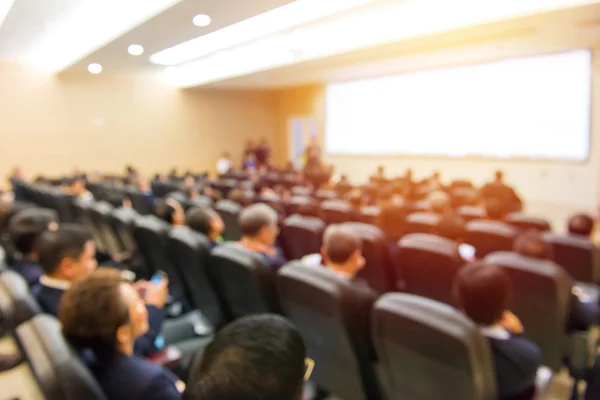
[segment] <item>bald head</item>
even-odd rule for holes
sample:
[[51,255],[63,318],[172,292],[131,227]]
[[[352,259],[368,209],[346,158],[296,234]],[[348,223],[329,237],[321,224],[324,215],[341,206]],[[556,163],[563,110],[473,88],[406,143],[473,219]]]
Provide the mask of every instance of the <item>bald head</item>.
[[323,244],[323,251],[327,261],[336,264],[346,264],[357,252],[360,253],[362,249],[362,240],[350,229],[342,225],[331,225],[324,231]]
[[513,251],[524,256],[542,260],[547,260],[552,258],[552,249],[550,245],[544,241],[540,233],[535,230],[529,230],[519,235],[515,240],[513,247]]

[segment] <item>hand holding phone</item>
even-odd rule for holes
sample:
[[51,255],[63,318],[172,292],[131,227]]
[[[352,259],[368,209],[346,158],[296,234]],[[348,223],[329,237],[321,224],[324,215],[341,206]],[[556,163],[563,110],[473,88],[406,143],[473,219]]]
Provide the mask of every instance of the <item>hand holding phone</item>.
[[155,274],[151,279],[152,284],[148,285],[145,291],[144,299],[146,304],[155,306],[159,308],[164,308],[165,305],[168,298],[168,279],[163,272],[161,275],[159,270],[159,273]]

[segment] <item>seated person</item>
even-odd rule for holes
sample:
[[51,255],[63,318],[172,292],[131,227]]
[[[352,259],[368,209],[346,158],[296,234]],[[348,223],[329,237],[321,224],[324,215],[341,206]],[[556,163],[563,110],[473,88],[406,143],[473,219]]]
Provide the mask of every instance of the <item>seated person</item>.
[[440,190],[437,190],[432,192],[428,195],[427,200],[431,205],[430,213],[431,212],[439,215],[443,215],[451,211],[451,197],[447,193]]
[[266,265],[276,270],[283,266],[287,261],[280,251],[275,245],[279,231],[278,222],[279,217],[276,211],[266,204],[259,203],[249,206],[241,211],[239,217],[239,224],[242,234],[240,245],[247,249],[261,254]]
[[584,400],[596,400],[600,398],[600,355],[596,359],[596,360],[594,365],[590,371],[587,379],[587,383],[585,395]]
[[76,201],[86,203],[88,203],[94,200],[93,194],[86,189],[86,181],[83,175],[79,175],[69,180],[70,194],[76,197]]
[[14,255],[14,259],[9,268],[23,276],[30,287],[36,286],[42,274],[42,269],[39,264],[38,259],[39,239],[46,230],[56,230],[58,227],[56,214],[52,211],[47,209],[31,208],[20,212],[13,217],[8,227],[8,232],[10,241],[17,253]]
[[455,279],[454,286],[454,292],[460,307],[471,320],[480,326],[482,334],[488,338],[492,353],[499,397],[502,400],[532,399],[535,392],[535,382],[538,369],[541,365],[542,356],[541,351],[536,345],[523,336],[524,330],[518,318],[507,309],[510,295],[510,282],[508,277],[501,268],[480,262],[476,262],[467,265],[460,269]]
[[[567,331],[580,330],[585,331],[592,325],[597,324],[600,316],[600,310],[598,306],[591,302],[584,302],[584,294],[574,286],[571,297],[570,310],[570,314],[567,323]],[[516,238],[513,247],[513,251],[525,257],[540,260],[545,260],[552,261],[552,249],[551,245],[544,241],[540,233],[535,230],[530,230],[522,233]],[[557,265],[558,269],[562,267]]]
[[385,168],[383,165],[379,165],[377,168],[376,174],[370,177],[370,182],[376,183],[379,184],[385,184],[389,181],[388,180],[385,176]]
[[225,174],[229,172],[232,168],[232,163],[230,155],[230,153],[226,152],[225,151],[217,161],[216,164],[216,170],[218,175],[220,176]]
[[460,256],[466,261],[475,261],[475,248],[472,246],[463,242],[464,237],[466,232],[465,227],[465,221],[457,213],[450,213],[442,216],[439,220],[435,234],[438,236],[446,238],[456,242]]
[[432,189],[437,190],[439,190],[443,188],[443,186],[441,182],[440,172],[439,171],[435,171],[432,175],[427,181],[427,185]]
[[147,178],[142,177],[138,177],[135,182],[137,187],[148,207],[153,208],[155,205],[156,199],[153,193],[151,185]]
[[155,208],[155,212],[156,216],[163,220],[173,227],[181,226],[185,225],[185,212],[183,208],[179,202],[173,198],[169,198],[165,199],[162,199],[158,201]]
[[495,199],[503,203],[507,213],[518,211],[522,208],[522,202],[521,200],[513,188],[505,184],[504,179],[504,175],[502,171],[498,170],[495,173],[495,178],[493,182],[487,184],[482,188],[480,193],[482,198],[485,200]]
[[185,219],[188,226],[193,230],[206,236],[209,241],[209,250],[215,247],[218,243],[223,241],[222,235],[224,230],[224,224],[222,219],[219,214],[214,211],[213,209],[205,207],[193,207],[187,211]]
[[594,221],[592,217],[586,214],[576,214],[569,218],[568,225],[568,234],[570,235],[591,238],[594,227]]
[[135,399],[154,400],[180,400],[184,386],[172,373],[135,355],[134,346],[136,339],[144,335],[149,328],[147,309],[135,289],[123,279],[119,271],[105,268],[93,272],[74,283],[64,294],[60,305],[59,316],[65,338],[79,350],[93,352],[93,361],[90,368],[107,398],[111,400],[130,400]]
[[244,317],[235,321],[218,332],[211,344],[207,347],[198,366],[191,373],[187,389],[183,396],[184,400],[243,400],[301,400],[303,396],[303,386],[312,371],[312,367],[305,371],[305,362],[306,352],[302,337],[294,325],[281,316],[265,314]]
[[[61,299],[66,291],[71,287],[72,283],[90,274],[96,269],[95,246],[91,237],[83,227],[71,224],[64,224],[56,231],[47,231],[40,238],[38,258],[45,275],[41,276],[39,284],[32,288],[32,293],[45,313],[57,316]],[[147,334],[136,342],[136,354],[147,356],[156,351],[155,342],[163,325],[164,317],[163,309],[168,295],[168,284],[166,280],[158,284],[148,284],[148,282],[140,282],[135,285],[144,292],[144,296],[147,306],[147,312],[150,316],[150,328]]]
[[496,221],[504,222],[507,214],[507,210],[505,204],[500,200],[496,198],[486,199],[485,202],[486,219]]

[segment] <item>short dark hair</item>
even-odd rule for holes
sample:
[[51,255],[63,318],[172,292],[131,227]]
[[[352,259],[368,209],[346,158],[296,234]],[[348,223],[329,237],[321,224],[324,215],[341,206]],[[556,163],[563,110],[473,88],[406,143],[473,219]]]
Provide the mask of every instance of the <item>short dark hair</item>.
[[164,199],[160,199],[157,203],[155,207],[155,215],[159,218],[165,221],[172,225],[175,212],[175,208],[171,205]]
[[58,221],[58,217],[55,211],[49,209],[35,208],[29,208],[21,211],[12,218],[8,228],[9,237],[12,243],[19,252],[23,255],[28,255],[37,250],[39,240],[41,235],[47,230],[50,223]]
[[501,317],[503,313],[508,307],[510,291],[510,282],[508,277],[504,271],[499,267],[487,264],[481,261],[477,261],[463,266],[458,272],[454,282],[453,293],[459,305],[464,311],[475,323],[486,326],[494,325]]
[[262,203],[258,203],[249,206],[241,211],[239,217],[239,224],[243,236],[248,236],[252,237],[257,235],[260,231],[262,229],[267,226],[277,224],[278,220],[278,214],[273,208],[266,204]]
[[0,205],[0,232],[7,231],[13,218],[17,215],[23,210],[37,208],[32,203],[17,202],[13,203],[3,202]]
[[55,231],[47,231],[42,234],[39,241],[38,252],[38,260],[45,274],[50,275],[55,273],[62,260],[68,257],[74,259],[78,259],[84,251],[86,243],[92,240],[92,237],[86,229],[82,225],[74,224],[63,224]]
[[513,251],[521,255],[541,260],[547,260],[552,258],[553,254],[552,248],[550,244],[543,240],[543,238],[539,231],[531,229],[533,230],[528,230],[518,235],[513,242]]
[[507,211],[504,202],[499,199],[495,198],[490,198],[485,201],[485,205],[486,213],[487,217],[493,220],[502,220],[506,215]]
[[348,261],[355,252],[362,249],[362,239],[349,228],[343,225],[330,225],[325,231],[323,237],[323,247],[328,260],[336,264],[342,264]]
[[437,228],[437,234],[442,237],[455,241],[457,241],[464,238],[466,232],[464,219],[458,214],[453,212],[441,216]]
[[568,230],[569,234],[586,236],[590,236],[593,230],[594,226],[594,221],[592,217],[586,214],[580,213],[573,216],[569,218],[568,225]]
[[206,207],[192,207],[187,211],[185,220],[187,225],[193,230],[208,236],[212,230],[211,221],[212,221],[219,216],[213,209]]
[[294,400],[302,398],[306,351],[301,335],[295,326],[284,317],[266,314],[248,316],[239,319],[219,331],[204,352],[202,361],[199,368],[199,376],[192,376],[183,398],[189,400]]
[[120,290],[122,284],[127,282],[118,270],[109,268],[103,268],[95,271],[81,280],[75,282],[65,293],[61,299],[58,315],[61,323],[64,336],[71,344],[80,349],[91,349],[98,358],[114,353],[117,344],[116,335],[119,327],[129,322],[129,307],[123,299]]

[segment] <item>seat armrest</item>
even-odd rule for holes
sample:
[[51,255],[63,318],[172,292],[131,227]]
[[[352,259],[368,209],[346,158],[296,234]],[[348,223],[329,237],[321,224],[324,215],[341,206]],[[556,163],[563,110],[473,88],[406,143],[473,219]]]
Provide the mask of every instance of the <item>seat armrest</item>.
[[160,365],[168,369],[173,370],[178,367],[182,358],[182,354],[180,350],[173,346],[170,346],[165,349],[157,352],[148,357],[148,361],[154,364]]
[[569,335],[569,362],[571,375],[576,379],[585,379],[586,372],[593,363],[596,354],[595,350],[599,332],[598,327],[593,327],[586,331],[578,331],[574,332]]

